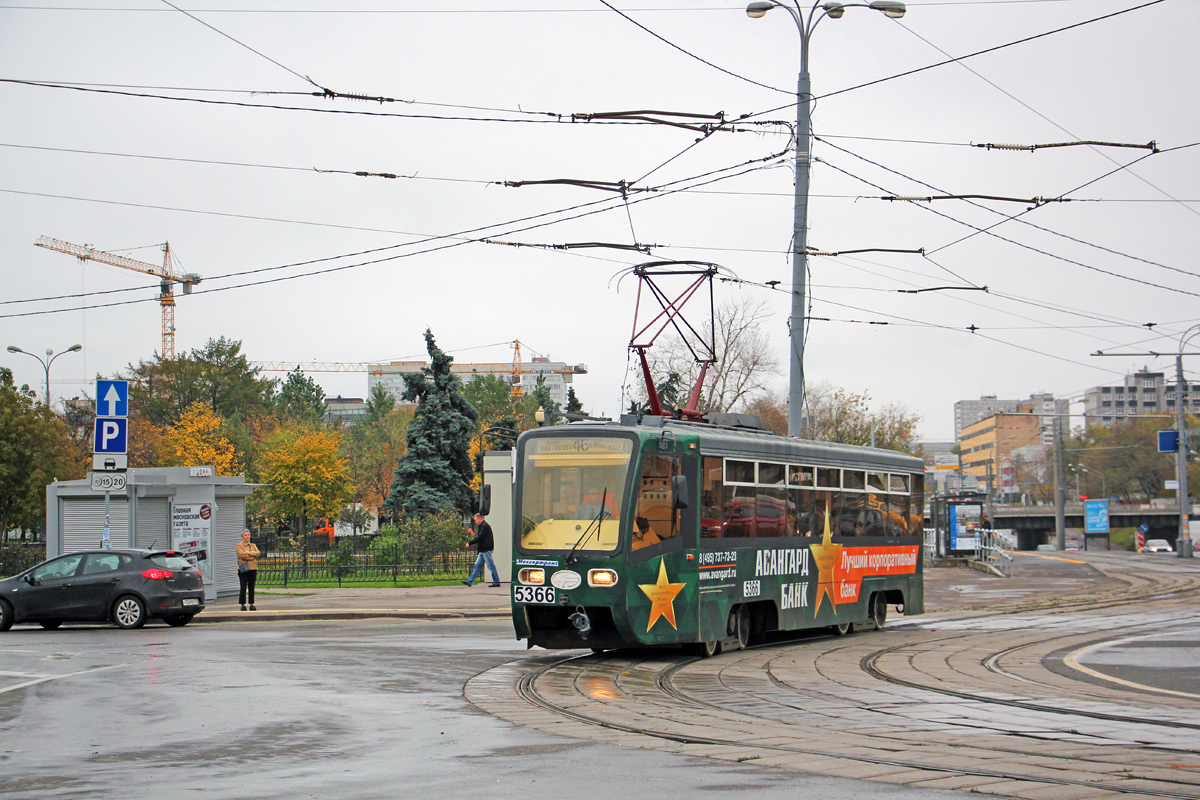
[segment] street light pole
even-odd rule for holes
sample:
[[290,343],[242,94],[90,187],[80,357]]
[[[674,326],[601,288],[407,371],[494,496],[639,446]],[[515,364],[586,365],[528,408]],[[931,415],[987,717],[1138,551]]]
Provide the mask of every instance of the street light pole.
[[803,436],[804,377],[803,368],[803,353],[805,344],[806,290],[808,263],[807,232],[807,212],[811,159],[811,88],[808,63],[809,42],[816,25],[825,17],[840,19],[847,7],[863,7],[877,10],[891,18],[897,19],[905,15],[906,6],[897,0],[874,0],[862,3],[817,2],[809,9],[807,20],[799,7],[774,0],[757,0],[746,7],[746,14],[752,18],[760,18],[773,8],[783,8],[794,19],[800,38],[800,68],[797,85],[797,118],[795,135],[795,185],[792,251],[792,298],[789,322],[790,350],[788,435],[794,437]]
[[1194,325],[1181,334],[1179,351],[1176,358],[1177,387],[1176,394],[1177,427],[1178,433],[1178,450],[1176,462],[1176,479],[1178,484],[1179,520],[1179,530],[1176,546],[1178,558],[1193,558],[1189,527],[1190,505],[1187,462],[1188,448],[1188,436],[1186,424],[1187,384],[1183,370],[1183,356],[1186,342],[1200,332],[1200,325]]
[[55,355],[53,350],[48,348],[46,352],[47,359],[43,359],[39,356],[11,345],[6,348],[9,353],[17,353],[29,355],[39,361],[44,368],[45,376],[45,404],[49,409],[50,405],[50,381],[49,376],[50,366],[56,358],[66,353],[79,351],[83,348],[81,344],[76,344],[67,349]]

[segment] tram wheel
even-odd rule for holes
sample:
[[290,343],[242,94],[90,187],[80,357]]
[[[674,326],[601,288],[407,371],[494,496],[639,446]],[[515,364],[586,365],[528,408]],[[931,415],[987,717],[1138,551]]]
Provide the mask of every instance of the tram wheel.
[[729,634],[737,639],[738,649],[745,649],[749,643],[751,631],[751,619],[748,606],[740,605],[731,610],[727,626]]
[[886,595],[881,592],[873,594],[871,608],[871,620],[875,630],[882,630],[886,623],[888,611]]
[[722,651],[722,643],[718,640],[713,640],[688,645],[687,651],[702,658],[711,658],[719,655]]
[[846,623],[840,623],[834,624],[831,628],[835,636],[844,636],[848,634],[852,631],[852,624],[848,622]]

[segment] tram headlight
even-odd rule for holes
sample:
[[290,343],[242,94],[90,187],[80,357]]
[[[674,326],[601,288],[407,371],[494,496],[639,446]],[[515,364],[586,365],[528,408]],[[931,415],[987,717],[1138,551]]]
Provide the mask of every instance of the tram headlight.
[[593,569],[588,571],[588,584],[592,587],[608,587],[615,586],[618,581],[618,575],[614,570],[608,569]]
[[543,585],[545,582],[545,570],[541,568],[524,568],[519,571],[518,576],[519,582],[526,585]]

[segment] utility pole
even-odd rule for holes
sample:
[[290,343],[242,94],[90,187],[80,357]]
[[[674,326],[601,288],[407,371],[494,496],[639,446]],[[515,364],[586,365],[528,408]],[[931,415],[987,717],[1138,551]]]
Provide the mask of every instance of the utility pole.
[[817,24],[824,18],[838,19],[843,16],[847,7],[866,7],[880,12],[891,19],[903,18],[907,7],[899,0],[870,0],[860,3],[816,2],[806,16],[798,3],[790,4],[776,0],[752,0],[745,11],[752,18],[760,18],[773,8],[782,8],[793,18],[800,36],[800,68],[797,81],[796,102],[794,209],[792,247],[792,293],[789,323],[790,348],[788,436],[803,437],[803,407],[805,392],[803,368],[807,293],[806,288],[808,264],[807,225],[812,135],[811,115],[813,102],[809,69],[809,48],[810,38]]
[[[1176,478],[1178,485],[1179,521],[1176,545],[1177,556],[1183,558],[1193,558],[1193,553],[1189,526],[1190,506],[1187,463],[1188,449],[1188,434],[1186,424],[1187,393],[1188,387],[1183,371],[1183,355],[1197,355],[1197,353],[1185,353],[1186,342],[1200,333],[1200,324],[1189,327],[1180,337],[1178,351],[1176,355],[1177,386],[1176,391],[1176,418],[1178,451],[1176,458]],[[1160,357],[1167,354],[1152,351],[1148,353],[1106,353],[1098,350],[1093,356],[1117,356],[1121,357],[1138,356]]]
[[1065,484],[1064,451],[1061,417],[1056,415],[1054,419],[1055,447],[1056,452],[1055,463],[1055,512],[1056,550],[1065,551]]
[[1183,370],[1182,346],[1176,358],[1177,382],[1176,401],[1178,440],[1178,450],[1176,462],[1176,478],[1178,486],[1177,494],[1179,505],[1179,531],[1176,543],[1178,558],[1192,558],[1189,520],[1190,508],[1187,459],[1188,455],[1188,434],[1186,422],[1187,391],[1188,387]]

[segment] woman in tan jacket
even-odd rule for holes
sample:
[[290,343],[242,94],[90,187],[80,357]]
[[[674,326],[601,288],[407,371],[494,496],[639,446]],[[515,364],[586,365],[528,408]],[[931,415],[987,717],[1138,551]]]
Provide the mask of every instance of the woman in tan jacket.
[[242,541],[236,545],[236,549],[238,564],[238,575],[240,587],[239,594],[239,602],[242,611],[247,611],[247,591],[249,596],[249,610],[253,611],[257,610],[254,604],[255,583],[257,572],[257,559],[260,553],[256,545],[251,542],[251,534],[249,530],[245,530],[242,535]]

